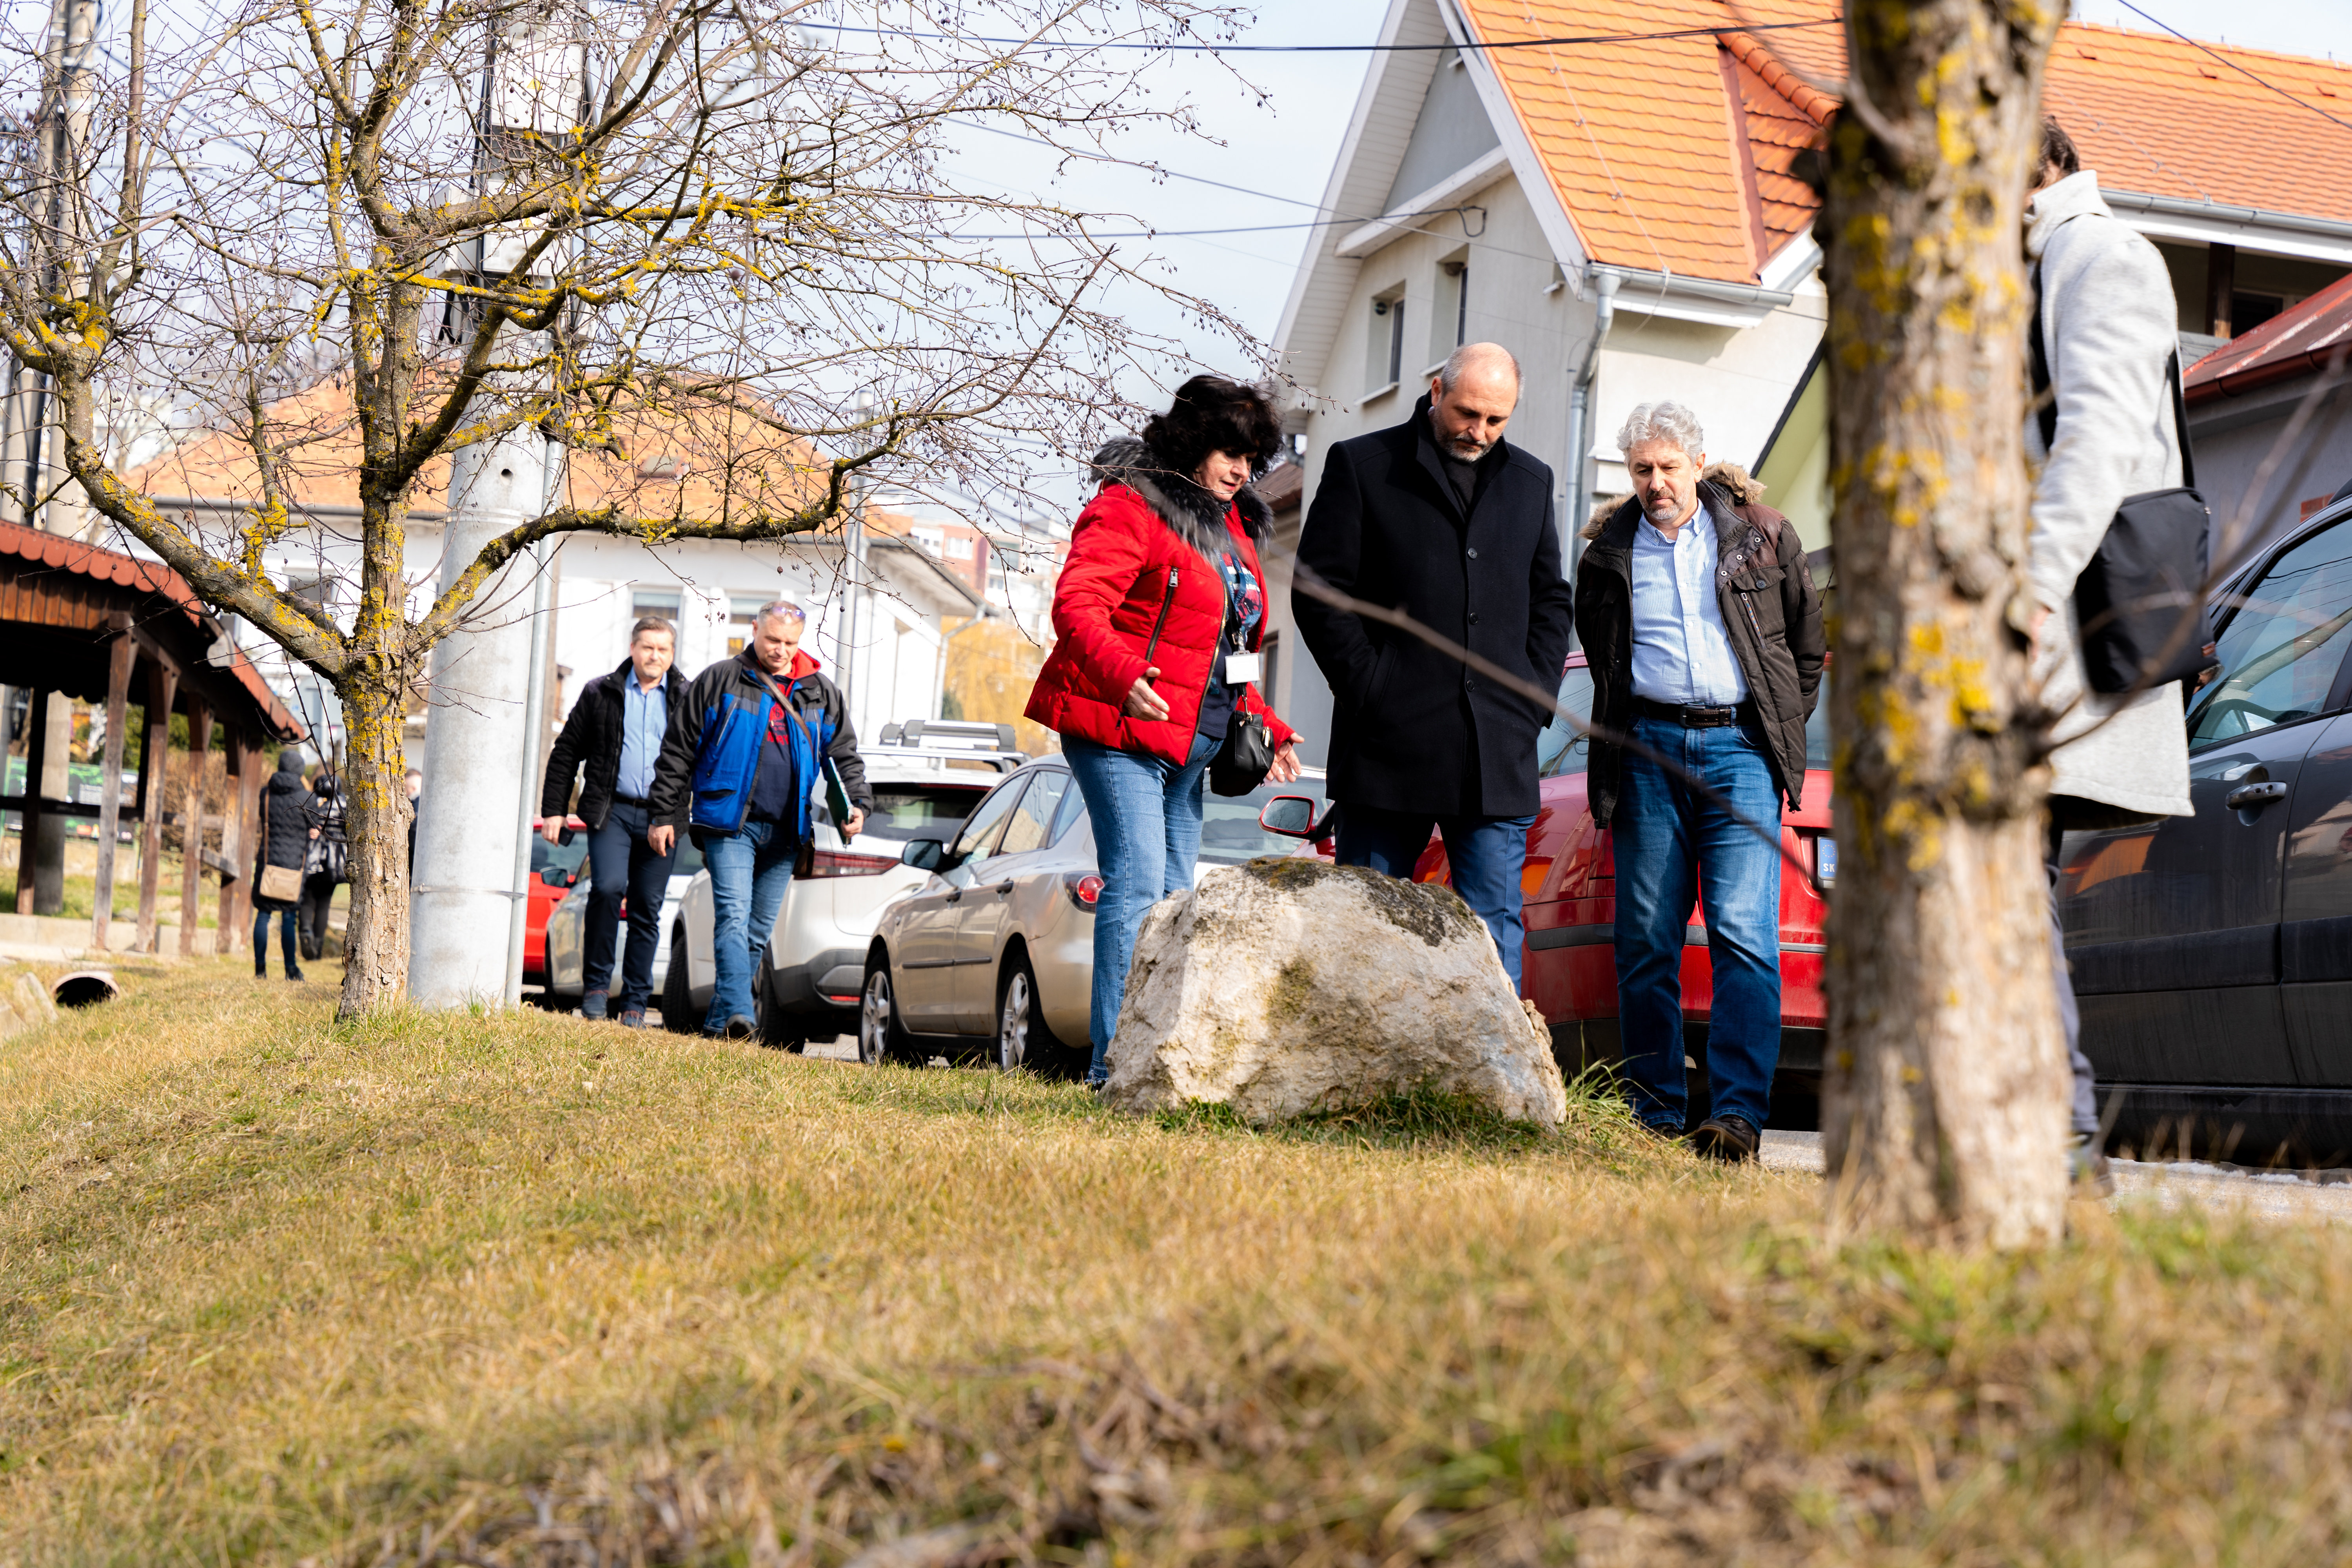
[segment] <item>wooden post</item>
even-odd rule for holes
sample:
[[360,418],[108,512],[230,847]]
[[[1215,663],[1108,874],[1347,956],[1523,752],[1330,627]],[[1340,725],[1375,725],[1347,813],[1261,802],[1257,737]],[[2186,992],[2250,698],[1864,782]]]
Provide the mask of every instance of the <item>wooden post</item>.
[[2226,341],[2233,336],[2233,300],[2236,247],[2230,244],[2218,243],[2208,246],[2208,291],[2206,316],[2210,335]]
[[47,753],[46,693],[36,687],[28,693],[26,763],[20,825],[19,859],[16,895],[16,912],[22,916],[35,913],[35,869],[43,822],[40,791]]
[[123,762],[128,696],[139,649],[126,621],[118,627],[110,652],[96,876],[93,904],[93,949],[101,953],[110,951],[115,876],[121,802],[121,776]]
[[[263,779],[260,748],[237,741],[233,731],[228,749],[236,764],[237,782],[225,807],[223,858],[234,868],[234,875],[223,879],[220,899],[220,922],[241,946],[253,921],[254,866],[258,844],[258,791]],[[236,843],[234,850],[226,843],[233,834]]]
[[[148,688],[142,741],[140,798],[142,826],[140,899],[134,952],[161,952],[157,915],[162,851],[162,809],[168,747],[169,721],[176,693],[177,671],[158,658],[152,664]],[[188,926],[184,910],[183,926]]]
[[[192,691],[187,703],[189,724],[191,766],[184,810],[184,868],[178,949],[183,956],[193,956],[201,883],[204,810],[204,780],[211,741],[212,717],[207,704]],[[229,950],[222,948],[216,937],[216,952]]]

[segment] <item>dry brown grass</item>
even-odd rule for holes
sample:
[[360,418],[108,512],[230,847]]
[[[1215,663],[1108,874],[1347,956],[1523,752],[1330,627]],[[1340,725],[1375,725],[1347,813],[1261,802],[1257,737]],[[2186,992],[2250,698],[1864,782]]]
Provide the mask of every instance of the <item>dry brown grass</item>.
[[1152,1124],[1106,1114],[1079,1090],[961,1071],[865,1070],[548,1016],[396,1017],[338,1031],[329,986],[258,988],[231,961],[142,979],[125,1000],[0,1047],[0,1563],[835,1563],[899,1539],[895,1563],[2304,1563],[2341,1560],[2352,1543],[2352,1380],[2341,1326],[2352,1300],[2352,1237],[2182,1215],[2086,1215],[2074,1242],[2024,1261],[1818,1240],[1812,1182],[1700,1168],[1590,1104],[1549,1144],[1435,1105],[1262,1136],[1208,1116]]

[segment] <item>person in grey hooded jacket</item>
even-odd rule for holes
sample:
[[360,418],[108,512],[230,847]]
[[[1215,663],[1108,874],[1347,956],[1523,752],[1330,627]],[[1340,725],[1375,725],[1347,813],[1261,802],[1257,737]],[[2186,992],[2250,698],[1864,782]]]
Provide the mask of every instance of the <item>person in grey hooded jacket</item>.
[[2092,560],[2120,505],[2130,495],[2180,485],[2183,469],[2168,368],[2178,349],[2177,305],[2164,262],[2153,245],[2115,216],[2063,129],[2047,120],[2037,187],[2027,209],[2026,251],[2033,269],[2056,417],[2053,437],[2044,446],[2039,416],[2029,418],[2025,443],[2039,468],[2032,506],[2028,581],[2034,600],[2032,675],[2045,707],[2060,715],[2053,734],[2048,850],[2055,989],[2075,1077],[2072,1115],[2078,1173],[2105,1180],[2091,1066],[2080,1047],[2078,1013],[2063,949],[2055,897],[2062,834],[2070,829],[2110,828],[2191,812],[2181,691],[2173,682],[2136,693],[2101,694],[2089,688],[2072,599],[2076,580]]

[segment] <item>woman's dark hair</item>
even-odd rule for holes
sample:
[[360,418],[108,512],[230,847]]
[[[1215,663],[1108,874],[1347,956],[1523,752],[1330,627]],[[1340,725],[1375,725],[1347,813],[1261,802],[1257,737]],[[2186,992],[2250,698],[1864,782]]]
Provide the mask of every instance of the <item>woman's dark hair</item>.
[[1281,420],[1270,398],[1260,389],[1213,375],[1198,375],[1178,387],[1169,411],[1150,420],[1141,434],[1144,442],[1172,474],[1188,479],[1213,451],[1249,458],[1254,473],[1262,473],[1282,444]]
[[2054,165],[2062,176],[2070,176],[2081,171],[2080,156],[2074,143],[2054,117],[2045,116],[2042,122],[2041,161],[2043,165]]

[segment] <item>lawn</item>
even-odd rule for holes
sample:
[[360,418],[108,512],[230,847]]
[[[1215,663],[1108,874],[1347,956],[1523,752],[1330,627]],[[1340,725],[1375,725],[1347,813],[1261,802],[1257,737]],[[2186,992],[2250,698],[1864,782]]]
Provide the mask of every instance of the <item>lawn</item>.
[[131,974],[125,998],[0,1045],[0,1563],[1874,1563],[2310,1564],[2352,1552],[2352,1239],[2336,1231],[2083,1207],[2074,1241],[2021,1260],[1822,1238],[1813,1180],[1713,1168],[1643,1141],[1608,1101],[1579,1100],[1565,1136],[1546,1140],[1435,1103],[1259,1135],[1213,1115],[1138,1122],[1072,1089],[968,1070],[865,1069],[533,1013],[331,1023],[332,984],[257,984],[233,960]]

